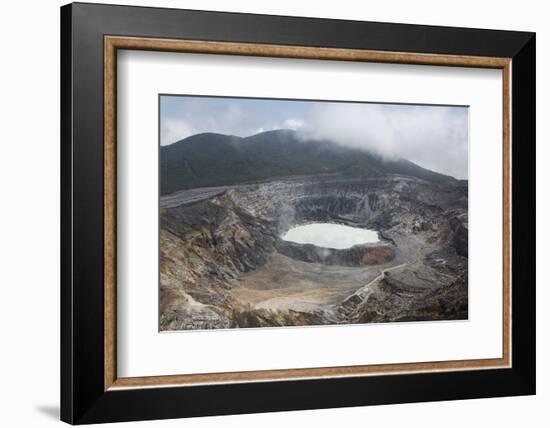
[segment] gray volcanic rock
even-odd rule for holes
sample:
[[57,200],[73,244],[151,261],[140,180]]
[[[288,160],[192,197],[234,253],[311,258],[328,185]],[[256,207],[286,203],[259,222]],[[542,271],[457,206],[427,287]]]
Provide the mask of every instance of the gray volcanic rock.
[[468,214],[461,212],[454,217],[450,219],[450,225],[453,232],[453,237],[451,243],[451,245],[455,248],[457,253],[462,256],[468,257]]
[[[236,206],[222,206],[216,203],[206,200],[187,205],[182,205],[161,211],[162,228],[186,241],[188,246],[197,246],[209,249],[216,264],[228,267],[238,272],[246,272],[265,264],[267,255],[273,251],[274,241],[278,239],[273,227],[268,221],[253,216]],[[212,274],[216,274],[216,267],[211,267]]]
[[391,262],[395,257],[395,251],[390,245],[359,245],[346,249],[333,249],[320,247],[310,244],[300,244],[279,240],[275,246],[278,252],[294,259],[312,263],[319,263],[325,265],[354,266],[364,266],[381,264]]
[[[405,176],[365,177],[324,175],[290,178],[263,183],[186,190],[161,198],[161,283],[161,329],[249,327],[467,318],[468,192],[466,183],[457,181],[434,182]],[[309,222],[329,222],[378,230],[383,243],[362,245],[342,250],[329,249],[283,241],[279,238],[292,227]]]

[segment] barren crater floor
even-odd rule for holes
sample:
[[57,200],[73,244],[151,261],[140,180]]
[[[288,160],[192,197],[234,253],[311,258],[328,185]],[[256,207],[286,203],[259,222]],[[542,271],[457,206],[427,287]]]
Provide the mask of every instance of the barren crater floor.
[[[434,182],[403,176],[370,177],[315,176],[289,178],[255,184],[184,190],[161,198],[160,268],[160,330],[262,327],[404,321],[412,320],[465,319],[468,313],[467,288],[467,183],[458,181]],[[329,224],[324,233],[296,233],[320,224]]]

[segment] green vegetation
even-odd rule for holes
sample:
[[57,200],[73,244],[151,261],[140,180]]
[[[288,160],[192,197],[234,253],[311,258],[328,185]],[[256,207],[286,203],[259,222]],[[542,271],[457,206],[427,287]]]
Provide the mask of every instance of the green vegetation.
[[276,130],[262,133],[245,138],[211,133],[197,134],[168,146],[161,147],[160,153],[161,183],[161,194],[166,194],[185,189],[246,183],[299,175],[336,174],[358,176],[377,176],[395,174],[412,176],[432,181],[453,180],[455,179],[423,168],[406,160],[387,160],[368,152],[356,149],[352,149],[324,140],[301,140],[294,131],[284,130]]

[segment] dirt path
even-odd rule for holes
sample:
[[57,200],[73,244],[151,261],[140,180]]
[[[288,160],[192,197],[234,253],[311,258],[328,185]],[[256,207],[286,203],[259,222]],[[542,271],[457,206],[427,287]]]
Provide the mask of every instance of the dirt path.
[[[350,302],[355,301],[350,305],[354,306],[359,302],[365,302],[368,298],[375,290],[378,283],[384,278],[387,273],[410,265],[419,262],[422,254],[422,248],[419,246],[415,260],[384,268],[380,271],[379,275],[374,278],[356,291],[345,298],[342,303],[346,306]],[[328,315],[335,316],[335,305],[329,305],[322,310]],[[351,307],[348,306],[348,312]]]
[[296,261],[281,255],[277,255],[271,258],[266,269],[248,274],[243,280],[244,286],[232,289],[234,296],[258,309],[283,310],[292,310],[305,312],[326,311],[331,312],[339,304],[349,298],[356,295],[363,301],[373,292],[377,283],[382,280],[387,273],[404,267],[417,262],[422,254],[419,247],[416,259],[396,265],[383,268],[376,266],[350,268],[333,266],[326,266]]
[[411,264],[413,262],[408,262],[387,268],[381,270],[380,274],[364,286],[363,288],[367,288],[367,289],[372,285],[383,279],[386,273],[403,267]]
[[420,246],[417,251],[416,257],[414,261],[405,262],[398,265],[392,266],[381,270],[379,275],[370,281],[361,288],[368,292],[369,287],[377,283],[384,278],[385,274],[388,272],[399,269],[412,264],[417,263],[420,261],[422,249]]

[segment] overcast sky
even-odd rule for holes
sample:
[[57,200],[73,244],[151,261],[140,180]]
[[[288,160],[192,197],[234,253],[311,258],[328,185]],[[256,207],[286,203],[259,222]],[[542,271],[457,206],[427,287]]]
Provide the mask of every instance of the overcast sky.
[[184,96],[161,96],[160,135],[162,145],[168,145],[197,133],[212,132],[244,137],[265,131],[277,129],[294,129],[305,138],[326,138],[342,145],[372,151],[390,158],[401,157],[412,161],[426,168],[459,178],[468,178],[468,107],[462,107],[337,102],[305,101]]

